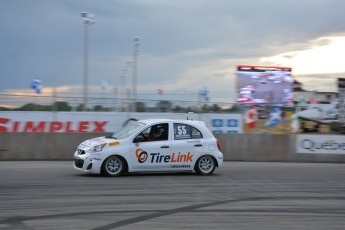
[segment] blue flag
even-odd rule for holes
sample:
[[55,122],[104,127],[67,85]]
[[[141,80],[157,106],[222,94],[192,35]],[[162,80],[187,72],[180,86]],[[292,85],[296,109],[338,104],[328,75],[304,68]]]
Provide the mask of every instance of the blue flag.
[[34,90],[35,90],[36,93],[39,94],[41,93],[42,85],[41,80],[39,78],[35,78],[32,82],[31,84],[31,88]]
[[275,107],[272,111],[268,120],[267,120],[265,125],[270,127],[274,127],[275,126],[280,122],[282,118],[281,119],[281,114],[282,112],[280,107]]
[[209,93],[207,88],[205,86],[201,91],[201,95],[203,100],[205,101],[209,101]]

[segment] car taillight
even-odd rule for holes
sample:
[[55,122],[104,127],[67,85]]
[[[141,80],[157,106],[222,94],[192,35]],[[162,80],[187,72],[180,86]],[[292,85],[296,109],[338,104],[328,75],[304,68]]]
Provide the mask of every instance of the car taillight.
[[217,146],[220,152],[220,141],[217,139],[216,138]]

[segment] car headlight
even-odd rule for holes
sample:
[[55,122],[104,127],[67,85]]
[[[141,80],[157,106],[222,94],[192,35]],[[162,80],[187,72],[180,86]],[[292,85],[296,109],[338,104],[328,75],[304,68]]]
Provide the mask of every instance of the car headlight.
[[98,145],[88,148],[90,149],[85,150],[88,152],[98,152],[103,151],[101,150],[105,147],[103,146],[106,146],[106,143],[103,143]]

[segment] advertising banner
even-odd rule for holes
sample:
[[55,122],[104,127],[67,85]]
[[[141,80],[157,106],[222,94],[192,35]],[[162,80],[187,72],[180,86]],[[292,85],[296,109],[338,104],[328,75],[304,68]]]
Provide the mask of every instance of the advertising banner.
[[240,114],[212,114],[206,113],[202,115],[202,119],[206,124],[209,129],[210,129],[212,133],[217,134],[237,134],[242,133],[243,128],[242,115]]
[[344,136],[332,135],[297,135],[296,148],[296,152],[299,153],[324,154],[345,154],[345,140]]
[[0,132],[110,132],[108,133],[114,132],[120,128],[126,122],[131,119],[141,120],[145,119],[158,118],[188,120],[199,120],[204,121],[207,127],[214,133],[242,133],[242,116],[239,114],[217,114],[207,113],[203,114],[189,113],[132,113],[110,112],[28,112],[6,111],[0,113]]

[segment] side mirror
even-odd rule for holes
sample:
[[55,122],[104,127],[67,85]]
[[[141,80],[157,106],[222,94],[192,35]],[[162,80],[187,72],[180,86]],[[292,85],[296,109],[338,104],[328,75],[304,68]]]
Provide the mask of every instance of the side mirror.
[[136,136],[133,141],[133,143],[135,143],[144,142],[145,140],[143,136]]

